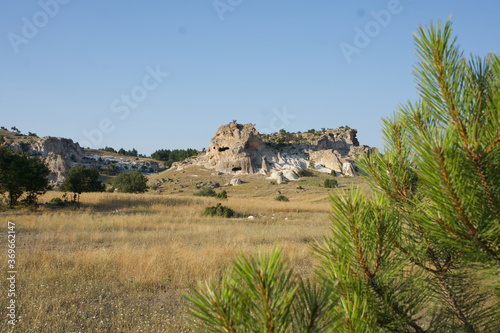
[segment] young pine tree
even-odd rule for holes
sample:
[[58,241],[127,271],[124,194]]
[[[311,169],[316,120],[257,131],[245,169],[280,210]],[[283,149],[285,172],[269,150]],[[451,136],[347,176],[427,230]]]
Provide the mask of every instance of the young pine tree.
[[337,281],[341,302],[345,307],[336,309],[343,319],[343,331],[364,331],[356,326],[365,323],[370,331],[432,332],[496,332],[500,326],[498,294],[500,270],[500,109],[499,89],[500,63],[498,55],[491,55],[484,59],[473,57],[467,60],[459,50],[452,34],[451,22],[419,30],[414,39],[420,62],[414,67],[420,100],[400,107],[395,116],[384,121],[383,130],[387,148],[383,155],[376,153],[364,159],[361,164],[375,193],[370,199],[358,190],[353,190],[347,197],[339,195],[332,197],[334,212],[331,237],[314,249],[322,261],[322,277]]
[[[384,120],[383,131],[386,143],[384,155],[375,152],[358,163],[373,189],[371,197],[356,189],[331,195],[333,211],[330,236],[312,247],[320,262],[318,270],[319,285],[333,286],[334,290],[298,307],[313,313],[313,304],[328,304],[315,320],[324,322],[323,326],[315,326],[309,331],[356,332],[499,332],[500,321],[500,58],[492,54],[483,59],[472,57],[468,59],[459,50],[449,22],[419,29],[414,38],[419,61],[414,69],[420,100],[400,107],[392,118]],[[206,324],[205,332],[289,332],[298,327],[299,321],[290,316],[269,318],[265,315],[276,313],[264,307],[276,301],[263,299],[264,291],[250,285],[265,287],[280,284],[280,293],[273,294],[283,301],[279,308],[288,311],[297,299],[310,299],[308,289],[289,289],[287,269],[272,268],[272,280],[266,272],[271,266],[268,261],[246,263],[244,258],[238,258],[230,278],[223,278],[220,286],[207,286],[190,298],[196,315]],[[268,323],[280,323],[279,329],[271,330]],[[317,303],[324,297],[332,302]]]

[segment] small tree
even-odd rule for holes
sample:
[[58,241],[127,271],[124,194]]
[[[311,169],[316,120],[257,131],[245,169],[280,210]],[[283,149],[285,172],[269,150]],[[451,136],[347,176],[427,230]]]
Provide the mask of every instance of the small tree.
[[36,157],[18,153],[6,147],[0,147],[0,193],[8,192],[9,206],[13,207],[24,192],[28,192],[28,195],[24,202],[30,205],[36,204],[38,196],[46,192],[49,187],[47,177],[51,171],[41,160]]
[[33,206],[37,204],[38,198],[39,196],[44,194],[49,188],[49,183],[47,178],[50,173],[50,169],[37,157],[29,157],[25,163],[25,167],[23,171],[22,183],[25,192],[27,192],[27,195],[24,201],[27,205]]
[[333,179],[325,179],[323,185],[326,188],[334,188],[338,187],[338,183],[337,180]]
[[[420,28],[414,39],[420,60],[415,69],[420,100],[401,107],[393,118],[384,120],[383,132],[386,140],[384,156],[376,152],[359,162],[374,190],[370,198],[357,189],[346,196],[340,193],[331,197],[334,211],[331,237],[315,249],[322,263],[323,277],[336,280],[341,302],[350,306],[336,309],[346,329],[362,322],[369,331],[448,332],[495,332],[500,326],[498,291],[500,286],[497,279],[500,274],[500,60],[495,54],[484,59],[474,58],[467,61],[451,36],[451,23],[447,22],[444,27]],[[363,318],[351,317],[352,313],[364,313]]]
[[135,170],[128,173],[122,173],[112,180],[111,182],[114,187],[118,189],[119,192],[128,193],[143,193],[148,190],[147,181],[147,177],[143,176],[141,172],[137,170]]
[[62,191],[74,192],[73,201],[79,201],[79,197],[81,193],[88,192],[104,192],[105,186],[102,181],[99,180],[99,173],[96,168],[90,167],[80,166],[76,166],[71,169],[68,173],[63,183],[60,188],[61,192]]

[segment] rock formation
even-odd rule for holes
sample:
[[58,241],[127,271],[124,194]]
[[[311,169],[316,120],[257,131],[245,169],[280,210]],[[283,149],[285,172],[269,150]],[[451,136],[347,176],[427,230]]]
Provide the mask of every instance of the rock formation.
[[210,144],[206,154],[209,167],[215,168],[217,172],[228,173],[241,171],[243,173],[247,174],[256,172],[256,161],[257,155],[262,161],[262,156],[258,154],[263,146],[262,140],[252,124],[248,124],[242,125],[234,123],[226,125],[220,126]]
[[11,132],[5,129],[0,129],[0,133],[4,138],[4,142],[0,144],[8,147],[14,150],[40,157],[49,168],[51,172],[48,177],[51,185],[61,185],[67,174],[72,167],[82,165],[88,167],[94,167],[100,172],[110,175],[115,175],[122,172],[128,172],[132,170],[139,170],[144,173],[153,173],[157,172],[161,169],[159,163],[151,159],[143,158],[137,158],[134,156],[126,156],[108,152],[89,149],[85,150],[70,139],[55,137],[39,137],[33,134],[27,135]]
[[372,152],[375,148],[360,145],[356,137],[357,130],[348,128],[331,129],[319,131],[309,131],[305,133],[277,133],[265,135],[260,135],[253,124],[238,124],[234,122],[229,124],[220,126],[211,141],[206,154],[202,156],[174,164],[173,167],[179,169],[195,164],[214,169],[218,172],[228,174],[248,174],[259,173],[263,175],[271,174],[269,179],[280,180],[297,180],[300,172],[306,168],[310,168],[329,173],[333,170],[339,175],[350,176],[356,176],[355,160],[359,156]]
[[230,185],[234,186],[241,185],[242,183],[241,179],[237,178],[233,178],[235,179],[231,179],[230,184]]
[[[259,173],[266,175],[271,171],[271,179],[297,180],[299,172],[306,168],[311,167],[319,171],[328,172],[335,171],[338,175],[356,176],[355,160],[358,156],[371,153],[374,149],[360,144],[356,138],[357,130],[348,128],[331,129],[319,131],[309,131],[305,133],[277,133],[269,135],[260,135],[253,124],[238,124],[234,122],[219,127],[215,135],[210,142],[206,155],[173,165],[179,169],[192,164],[202,165],[225,174],[248,174]],[[279,175],[276,171],[281,171]]]
[[81,161],[85,154],[83,150],[78,143],[75,143],[70,139],[46,136],[41,138],[37,137],[29,137],[29,142],[20,141],[14,142],[8,146],[12,149],[33,155],[39,156],[49,168],[51,172],[48,177],[49,181],[52,185],[60,185],[64,180],[66,175],[73,165]]

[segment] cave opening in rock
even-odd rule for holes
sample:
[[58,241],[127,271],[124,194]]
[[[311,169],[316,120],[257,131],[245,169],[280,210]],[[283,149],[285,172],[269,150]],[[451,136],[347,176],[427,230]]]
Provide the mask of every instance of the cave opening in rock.
[[234,167],[233,169],[232,167],[232,172],[235,172],[240,171],[243,169],[240,167]]
[[220,152],[224,151],[229,150],[229,147],[222,147],[217,150]]

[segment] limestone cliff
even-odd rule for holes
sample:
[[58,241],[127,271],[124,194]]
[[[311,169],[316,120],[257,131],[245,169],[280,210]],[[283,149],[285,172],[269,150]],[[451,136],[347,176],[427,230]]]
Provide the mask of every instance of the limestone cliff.
[[58,185],[62,184],[67,174],[72,167],[82,165],[88,167],[94,167],[100,172],[109,175],[115,175],[122,172],[128,172],[132,170],[139,170],[144,173],[153,173],[157,172],[161,169],[157,161],[147,158],[140,158],[133,156],[126,156],[109,152],[90,149],[83,150],[79,144],[70,139],[57,137],[52,137],[48,136],[40,138],[33,133],[29,135],[24,135],[19,132],[15,133],[1,127],[0,132],[3,141],[0,145],[4,145],[17,151],[40,157],[49,168],[51,172],[48,177],[49,181],[51,185]]
[[[355,159],[361,155],[368,154],[374,149],[360,144],[356,138],[357,130],[348,128],[326,129],[319,131],[311,130],[305,133],[289,133],[285,131],[267,135],[260,135],[253,124],[238,124],[233,122],[219,127],[215,135],[211,140],[205,156],[175,164],[174,167],[179,168],[189,165],[196,164],[211,168],[222,173],[236,173],[250,174],[254,173],[269,174],[272,179],[283,175],[289,180],[297,180],[296,173],[306,168],[312,168],[326,172],[334,171],[340,175],[356,176],[355,165]],[[277,175],[278,171],[283,173]]]
[[84,152],[77,142],[76,144],[70,139],[54,137],[49,137],[49,136],[40,138],[31,136],[32,137],[25,137],[27,141],[15,141],[8,145],[12,148],[12,149],[33,155],[39,156],[49,168],[51,172],[48,177],[50,183],[54,185],[60,185],[64,180],[66,175],[73,165],[74,164],[81,161],[84,156]]
[[240,171],[243,173],[254,173],[256,170],[256,160],[263,147],[263,142],[253,124],[240,125],[242,124],[231,123],[231,124],[220,126],[210,144],[206,156],[208,161],[208,165],[220,172],[227,173]]

